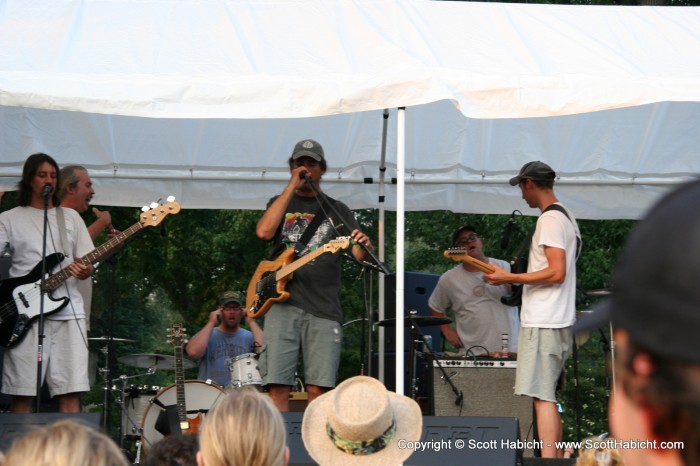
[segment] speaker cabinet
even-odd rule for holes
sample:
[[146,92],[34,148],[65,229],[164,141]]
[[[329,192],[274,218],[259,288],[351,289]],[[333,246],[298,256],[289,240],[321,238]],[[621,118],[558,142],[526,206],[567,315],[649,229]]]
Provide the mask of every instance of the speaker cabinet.
[[461,359],[457,360],[443,359],[439,361],[452,382],[463,397],[461,405],[455,404],[457,397],[437,366],[437,360],[433,364],[434,407],[436,416],[490,416],[513,417],[518,418],[520,439],[524,441],[532,440],[533,408],[532,398],[513,394],[515,379],[516,361],[504,360],[493,358],[485,358],[474,361]]
[[421,440],[425,448],[419,449],[403,464],[417,466],[451,466],[474,465],[513,466],[522,464],[522,451],[517,448],[518,426],[517,420],[512,417],[456,416],[424,416]]
[[[522,464],[521,451],[516,448],[504,447],[503,442],[511,446],[518,438],[517,423],[516,418],[490,417],[448,417],[424,416],[420,441],[425,448],[417,451],[404,462],[407,466],[453,466],[474,465],[513,466]],[[301,434],[303,413],[288,412],[283,414],[287,431],[287,438],[290,451],[290,466],[316,466],[305,447]]]
[[[416,311],[418,316],[431,316],[428,305],[428,301],[439,279],[440,275],[414,272],[404,272],[404,315],[408,315],[412,311]],[[396,318],[396,277],[393,273],[385,277],[385,319],[392,319]],[[420,327],[421,332],[425,335],[430,336],[432,351],[441,351],[442,343],[442,336],[438,326]],[[385,340],[385,352],[395,352],[396,346],[394,327],[386,327]],[[404,348],[408,349],[411,343],[409,328],[405,328],[405,335]]]

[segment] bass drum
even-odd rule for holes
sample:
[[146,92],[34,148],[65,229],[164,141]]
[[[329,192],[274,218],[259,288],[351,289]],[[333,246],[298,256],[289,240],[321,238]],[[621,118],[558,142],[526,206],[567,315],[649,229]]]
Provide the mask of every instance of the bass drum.
[[[185,404],[188,418],[191,423],[191,434],[197,434],[199,429],[199,423],[216,404],[226,396],[226,392],[216,383],[197,380],[188,380],[184,382]],[[145,413],[141,427],[141,447],[146,450],[152,445],[164,437],[155,428],[159,415],[163,410],[162,406],[175,406],[177,402],[177,395],[176,384],[172,384],[158,393],[150,403]]]

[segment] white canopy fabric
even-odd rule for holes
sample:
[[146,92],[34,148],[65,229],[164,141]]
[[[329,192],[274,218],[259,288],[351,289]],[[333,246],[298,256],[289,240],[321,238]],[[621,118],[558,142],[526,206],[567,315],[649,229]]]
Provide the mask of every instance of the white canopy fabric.
[[[355,208],[377,207],[379,188],[362,182],[379,180],[382,150],[386,153],[387,180],[397,176],[397,108],[406,106],[405,147],[405,210],[449,209],[457,212],[506,213],[523,207],[519,191],[506,183],[525,161],[546,160],[558,173],[557,195],[581,218],[637,218],[667,188],[700,172],[700,21],[700,8],[535,5],[397,0],[6,0],[0,5],[0,190],[14,187],[27,155],[40,151],[53,155],[60,164],[77,163],[88,167],[97,188],[96,204],[137,206],[173,193],[185,208],[261,208],[288,180],[286,160],[298,139],[313,138],[324,144],[329,164],[323,189]],[[386,209],[397,208],[396,189],[386,188]],[[389,109],[386,140],[382,136],[384,109]]]

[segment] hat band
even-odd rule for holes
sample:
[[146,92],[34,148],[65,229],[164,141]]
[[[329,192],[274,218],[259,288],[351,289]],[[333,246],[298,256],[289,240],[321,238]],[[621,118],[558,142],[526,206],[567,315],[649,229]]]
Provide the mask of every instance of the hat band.
[[391,424],[381,436],[375,438],[362,441],[355,441],[343,438],[335,432],[327,420],[326,427],[327,435],[338,449],[348,454],[360,456],[373,454],[384,449],[392,439],[396,432],[396,425],[393,419]]

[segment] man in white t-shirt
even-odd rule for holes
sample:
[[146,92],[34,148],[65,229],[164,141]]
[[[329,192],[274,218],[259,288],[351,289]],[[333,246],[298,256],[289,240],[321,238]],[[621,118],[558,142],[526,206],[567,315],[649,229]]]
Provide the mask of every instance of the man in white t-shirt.
[[[19,186],[18,200],[19,206],[0,214],[0,247],[9,246],[12,256],[9,277],[16,280],[3,282],[3,286],[16,289],[21,286],[22,293],[18,303],[9,298],[6,304],[14,302],[17,309],[31,318],[37,317],[42,302],[40,290],[30,285],[40,280],[43,255],[45,211],[48,222],[46,240],[47,266],[52,277],[60,278],[44,299],[44,338],[42,344],[42,381],[46,380],[50,395],[58,398],[60,412],[80,412],[80,393],[89,390],[86,315],[85,305],[78,289],[78,280],[86,280],[92,275],[93,267],[75,260],[92,251],[94,247],[82,218],[74,210],[60,208],[63,218],[61,223],[56,192],[59,182],[59,169],[54,159],[43,153],[30,155],[25,164]],[[31,412],[32,397],[36,394],[37,380],[38,325],[35,320],[31,320],[26,332],[17,340],[8,339],[12,346],[4,354],[2,391],[12,396],[11,411],[17,413]],[[14,331],[3,328],[3,338]],[[62,308],[55,304],[64,302],[64,298],[68,298]],[[8,296],[20,296],[19,292]],[[65,257],[54,255],[61,252]],[[29,276],[28,283],[22,281]],[[68,273],[59,274],[62,269]]]
[[572,328],[575,322],[576,262],[580,235],[574,216],[558,202],[553,190],[556,174],[546,163],[535,161],[524,164],[517,176],[510,180],[511,185],[520,187],[523,198],[530,207],[538,208],[542,213],[538,219],[530,246],[527,274],[514,274],[498,267],[494,273],[484,276],[490,284],[497,285],[511,283],[523,284],[518,360],[516,373],[515,394],[530,396],[534,399],[538,439],[542,441],[541,457],[562,457],[563,451],[555,447],[555,442],[562,440],[563,430],[556,399],[556,389],[572,347]]

